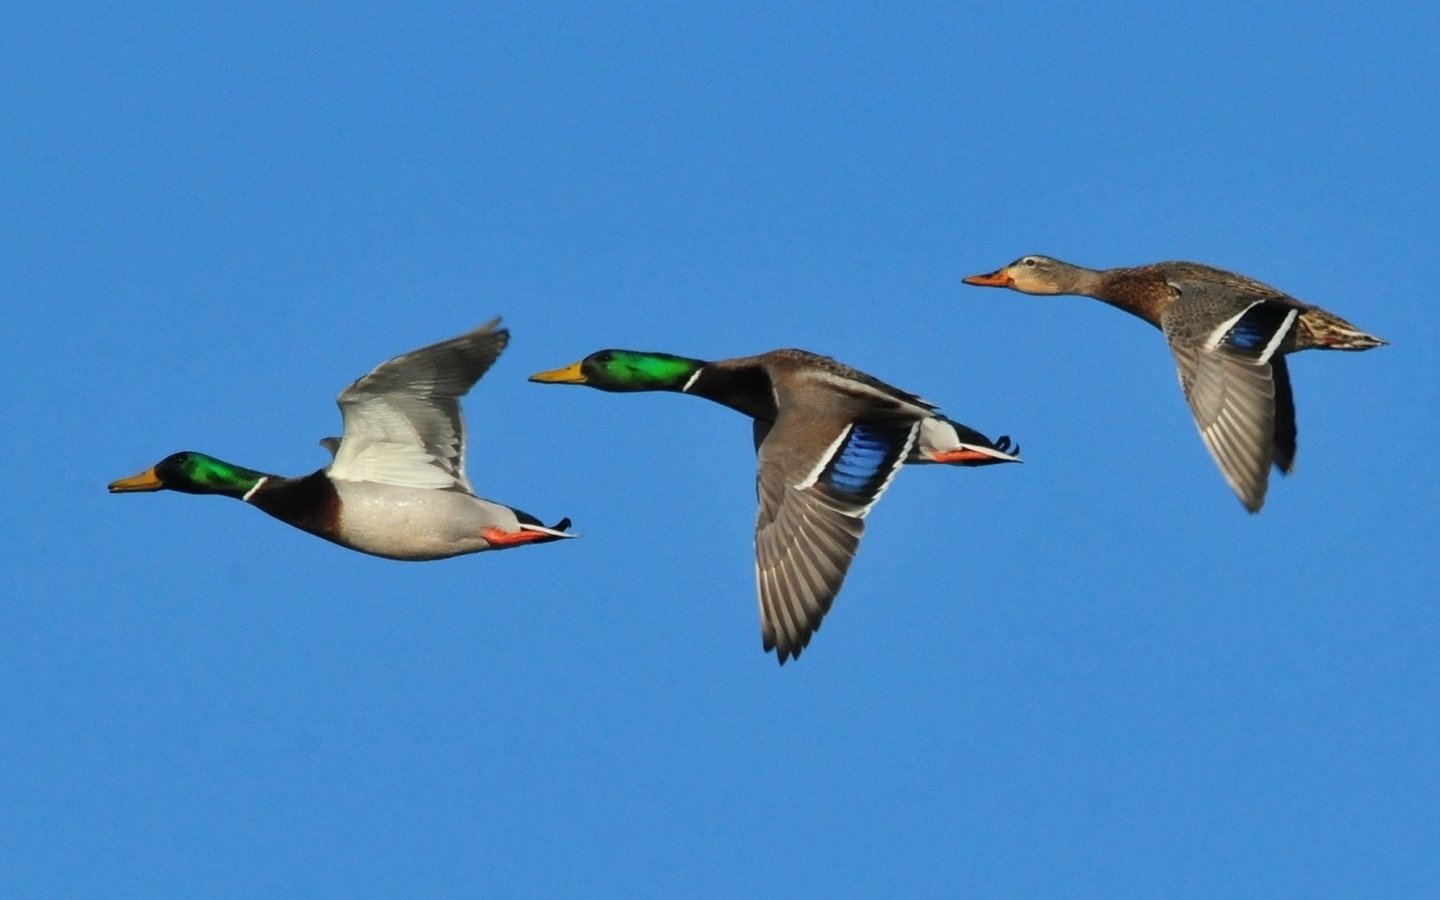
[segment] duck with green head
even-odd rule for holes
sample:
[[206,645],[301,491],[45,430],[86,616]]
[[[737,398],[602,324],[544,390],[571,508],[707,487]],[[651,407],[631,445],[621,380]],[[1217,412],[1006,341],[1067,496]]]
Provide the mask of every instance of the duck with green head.
[[753,419],[759,505],[756,532],[756,574],[764,650],[775,650],[780,664],[800,655],[833,603],[857,549],[867,515],[904,463],[931,463],[976,466],[1019,461],[1008,438],[991,441],[979,432],[943,417],[926,401],[831,359],[801,350],[777,350],[751,357],[708,361],[662,353],[614,349],[598,351],[567,367],[531,375],[532,382],[582,385],[610,392],[675,392],[702,397],[739,411]]
[[1293,395],[1285,355],[1307,349],[1361,351],[1388,343],[1331,313],[1246,276],[1199,263],[1171,261],[1129,268],[1090,269],[1040,255],[1027,255],[993,272],[965,277],[966,284],[1005,288],[1036,295],[1074,294],[1100,299],[1161,329],[1177,361],[1181,385],[1205,445],[1229,485],[1249,512],[1258,512],[1264,504],[1271,465],[1287,475],[1293,470],[1297,433]]
[[497,319],[471,332],[391,359],[351,385],[337,398],[344,422],[344,437],[321,440],[334,456],[330,465],[303,477],[289,478],[245,468],[193,451],[176,452],[145,471],[109,484],[111,493],[162,491],[217,495],[236,498],[298,528],[345,547],[373,555],[402,560],[427,560],[568,538],[569,519],[548,528],[527,513],[475,496],[465,472],[465,426],[458,401],[496,360],[510,337]]

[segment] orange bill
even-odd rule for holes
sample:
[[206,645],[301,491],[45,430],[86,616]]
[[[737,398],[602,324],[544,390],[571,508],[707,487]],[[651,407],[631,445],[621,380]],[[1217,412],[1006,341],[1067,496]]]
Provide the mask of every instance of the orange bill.
[[532,382],[545,383],[584,384],[588,382],[581,370],[581,362],[576,362],[568,366],[532,374],[528,380]]
[[163,483],[152,467],[132,476],[120,479],[109,484],[108,489],[111,493],[157,491],[163,489]]
[[983,286],[1008,287],[1013,286],[1014,280],[1006,267],[987,274],[980,274],[968,276],[963,279],[964,284]]

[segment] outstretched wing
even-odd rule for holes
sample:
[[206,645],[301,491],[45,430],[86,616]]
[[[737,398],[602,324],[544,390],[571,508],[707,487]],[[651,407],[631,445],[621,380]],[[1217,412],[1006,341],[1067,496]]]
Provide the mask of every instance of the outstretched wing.
[[1204,443],[1230,486],[1249,511],[1256,512],[1263,506],[1271,463],[1288,472],[1295,450],[1294,406],[1284,359],[1279,352],[1293,328],[1301,308],[1290,298],[1251,297],[1209,330],[1198,330],[1193,324],[1202,317],[1183,305],[1188,301],[1207,301],[1209,286],[1180,283],[1181,299],[1162,316],[1162,325],[1178,364],[1181,384]]
[[402,355],[382,363],[338,396],[345,429],[327,473],[337,480],[377,482],[410,487],[472,491],[464,467],[466,434],[459,401],[488,369],[507,345],[510,333],[495,319],[470,332]]
[[864,530],[864,517],[886,489],[914,445],[919,424],[915,419],[886,417],[849,422],[833,420],[803,408],[783,411],[759,448],[756,572],[764,649],[775,649],[781,663],[800,654],[822,622],[843,582]]

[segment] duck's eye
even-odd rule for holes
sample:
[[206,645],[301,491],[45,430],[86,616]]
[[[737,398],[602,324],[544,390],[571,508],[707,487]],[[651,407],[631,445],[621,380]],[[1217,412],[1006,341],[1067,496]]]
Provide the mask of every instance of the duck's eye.
[[1022,260],[1022,265],[1029,267],[1033,267],[1038,264],[1036,258],[1032,257],[1027,257]]

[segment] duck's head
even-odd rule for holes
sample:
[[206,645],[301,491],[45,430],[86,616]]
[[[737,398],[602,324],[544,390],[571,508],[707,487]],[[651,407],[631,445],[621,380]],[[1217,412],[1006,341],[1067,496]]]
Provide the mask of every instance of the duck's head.
[[130,477],[120,479],[109,484],[107,489],[112,493],[170,490],[194,494],[221,494],[242,498],[265,474],[233,465],[201,453],[190,451],[182,451],[169,456],[150,468]]
[[972,275],[962,279],[968,285],[1006,287],[1028,294],[1047,295],[1076,293],[1089,270],[1042,255],[1027,255],[991,273]]
[[606,348],[568,366],[531,375],[529,381],[540,383],[575,384],[613,392],[681,390],[705,363],[699,360],[661,353]]

